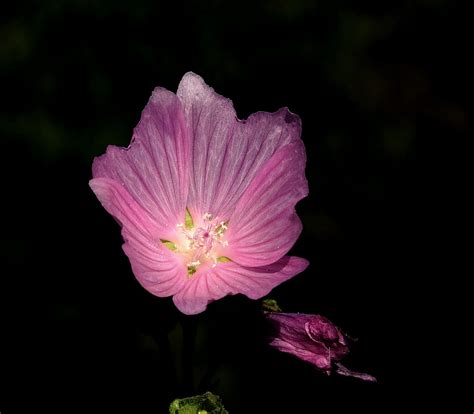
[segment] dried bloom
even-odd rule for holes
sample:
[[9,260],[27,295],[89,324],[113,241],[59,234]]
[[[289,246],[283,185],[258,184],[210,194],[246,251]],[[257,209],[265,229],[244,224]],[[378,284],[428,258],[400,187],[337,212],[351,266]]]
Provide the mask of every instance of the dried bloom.
[[306,159],[304,146],[300,138],[300,119],[285,108],[273,113],[257,112],[244,121],[238,120],[231,101],[217,94],[197,75],[188,72],[182,79],[176,95],[162,88],[156,88],[143,112],[128,149],[109,145],[106,153],[94,160],[91,187],[104,207],[122,225],[123,248],[130,260],[133,272],[144,288],[160,297],[173,296],[174,303],[185,315],[203,312],[209,302],[230,294],[242,293],[252,299],[263,297],[274,287],[305,269],[308,261],[297,257],[285,256],[300,234],[302,226],[294,207],[308,192],[304,171]]
[[318,315],[270,312],[265,315],[273,324],[275,329],[275,333],[270,339],[270,345],[283,352],[289,353],[316,366],[316,367],[329,375],[334,369],[336,373],[347,376],[351,376],[370,381],[376,381],[375,378],[369,375],[352,371],[343,366],[339,362],[349,351],[347,340],[343,333],[325,317]]

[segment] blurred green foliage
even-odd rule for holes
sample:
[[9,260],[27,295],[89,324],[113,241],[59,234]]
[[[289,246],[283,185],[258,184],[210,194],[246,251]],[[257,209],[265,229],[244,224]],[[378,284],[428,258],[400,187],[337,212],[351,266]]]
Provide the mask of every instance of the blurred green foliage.
[[[166,3],[139,0],[132,3],[124,1],[52,1],[19,3],[0,30],[0,75],[4,88],[0,132],[3,142],[19,142],[41,159],[54,159],[69,154],[83,157],[85,163],[111,143],[126,145],[141,109],[154,86],[162,85],[174,90],[180,77],[187,69],[198,72],[221,92],[234,98],[241,117],[245,117],[253,108],[272,110],[289,103],[295,112],[302,113],[305,127],[311,130],[310,124],[323,122],[317,101],[330,99],[342,108],[331,116],[334,122],[319,140],[333,156],[340,158],[355,143],[350,131],[342,128],[347,110],[358,112],[360,117],[372,121],[373,129],[365,139],[378,156],[392,162],[401,162],[414,154],[416,121],[421,116],[456,130],[466,129],[468,121],[463,99],[456,91],[460,86],[454,77],[462,76],[463,67],[452,68],[455,61],[456,22],[448,21],[464,17],[446,1],[377,2],[313,1],[273,1],[232,3],[216,1],[188,1],[182,8]],[[447,91],[445,83],[448,76],[453,76]],[[450,33],[441,29],[450,26]],[[442,62],[451,57],[449,64]]]

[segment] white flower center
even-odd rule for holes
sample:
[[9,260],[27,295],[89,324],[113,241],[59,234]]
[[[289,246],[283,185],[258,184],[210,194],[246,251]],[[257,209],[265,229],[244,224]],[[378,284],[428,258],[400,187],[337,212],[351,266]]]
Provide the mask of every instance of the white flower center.
[[191,276],[197,271],[199,266],[208,262],[212,262],[212,267],[216,266],[218,262],[226,262],[231,260],[226,257],[217,254],[221,247],[226,247],[228,244],[224,238],[224,234],[228,227],[228,222],[214,218],[211,214],[207,213],[203,215],[200,226],[195,226],[188,211],[186,214],[186,221],[177,225],[179,235],[179,242],[173,246],[172,250],[183,255],[185,259],[185,263],[187,267],[188,275]]

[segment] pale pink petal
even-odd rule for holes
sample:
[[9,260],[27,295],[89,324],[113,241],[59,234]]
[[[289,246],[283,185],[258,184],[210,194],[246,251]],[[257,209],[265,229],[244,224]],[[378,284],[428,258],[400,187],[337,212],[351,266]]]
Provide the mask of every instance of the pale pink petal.
[[273,113],[259,112],[252,115],[245,121],[238,120],[231,101],[214,92],[214,90],[205,84],[202,78],[193,73],[187,73],[180,83],[177,94],[183,105],[189,130],[192,137],[191,173],[188,205],[192,214],[198,216],[209,213],[224,220],[229,218],[240,198],[265,162],[281,147],[292,142],[300,141],[301,126],[299,117],[291,113],[285,108]]
[[309,263],[303,258],[286,256],[276,262],[266,266],[256,267],[244,267],[232,262],[218,263],[216,267],[197,272],[186,284],[184,288],[173,297],[173,301],[180,311],[186,314],[196,314],[205,310],[209,302],[219,299],[227,295],[243,294],[252,299],[258,299],[268,294],[273,288],[304,270]]
[[145,247],[141,245],[137,246],[132,242],[123,244],[123,249],[130,260],[133,272],[137,279],[144,288],[153,294],[160,297],[165,297],[174,295],[184,287],[187,280],[187,274],[186,269],[181,261],[167,249],[158,244],[151,244]]
[[122,235],[125,241],[123,248],[130,260],[133,272],[141,284],[149,291],[158,296],[171,296],[181,289],[186,280],[186,272],[182,262],[172,252],[162,245],[158,236],[159,226],[150,216],[131,196],[122,185],[108,178],[97,178],[91,180],[89,184],[103,206],[122,226]]
[[264,166],[243,195],[229,221],[229,229],[226,235],[229,246],[221,253],[244,266],[260,266],[272,263],[287,253],[295,242],[301,231],[302,226],[294,208],[296,203],[308,193],[307,183],[304,172],[306,158],[302,142],[296,142],[287,145],[280,149]]
[[189,177],[189,135],[186,130],[183,111],[179,100],[174,94],[161,88],[156,88],[142,114],[140,122],[135,129],[129,149],[113,146],[108,146],[106,154],[96,158],[93,165],[93,178],[103,177],[112,179],[123,185],[133,199],[159,223],[163,226],[173,227],[184,219]]
[[89,185],[107,212],[111,214],[119,223],[124,231],[128,232],[130,236],[141,243],[145,243],[154,238],[160,229],[160,226],[149,213],[140,206],[120,183],[108,178],[95,178],[89,181]]

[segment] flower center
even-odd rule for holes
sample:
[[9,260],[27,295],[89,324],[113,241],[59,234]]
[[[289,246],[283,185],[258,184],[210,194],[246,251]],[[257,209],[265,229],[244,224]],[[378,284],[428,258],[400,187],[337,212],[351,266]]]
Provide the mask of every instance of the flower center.
[[216,266],[218,262],[226,262],[231,260],[224,256],[218,256],[217,254],[220,247],[225,247],[229,244],[224,238],[224,234],[228,227],[228,221],[223,221],[215,218],[209,213],[204,214],[199,226],[195,226],[194,222],[188,210],[186,210],[185,222],[177,225],[178,235],[179,240],[176,244],[165,240],[161,240],[166,247],[184,256],[185,264],[187,268],[188,275],[191,276],[196,273],[200,265],[208,262],[212,262],[212,267]]

